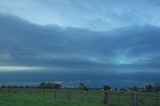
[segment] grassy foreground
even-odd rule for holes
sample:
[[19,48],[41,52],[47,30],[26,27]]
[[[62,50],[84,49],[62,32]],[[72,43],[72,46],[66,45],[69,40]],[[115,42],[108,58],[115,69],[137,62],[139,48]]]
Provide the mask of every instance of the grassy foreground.
[[[0,89],[0,106],[104,106],[103,102],[103,98],[104,92],[102,91],[90,91],[86,92],[78,90],[54,90],[34,89]],[[108,106],[132,106],[133,104],[133,100],[135,100],[129,93],[121,92],[110,92],[108,95]],[[137,93],[136,99],[137,105],[138,106],[160,106],[160,98],[158,94],[146,93]]]
[[[0,106],[83,106],[96,106],[101,105],[102,98],[98,98],[102,96],[101,95],[99,92],[95,92],[97,91],[87,93],[82,91],[74,90],[52,90],[34,89],[4,89],[0,91]],[[90,96],[94,95],[93,96],[93,97]],[[97,99],[96,97],[97,95]]]

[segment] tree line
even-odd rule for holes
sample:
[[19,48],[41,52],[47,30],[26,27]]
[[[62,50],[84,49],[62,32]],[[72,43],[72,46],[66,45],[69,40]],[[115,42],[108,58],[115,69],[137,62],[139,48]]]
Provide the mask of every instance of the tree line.
[[40,83],[40,84],[36,86],[24,85],[4,85],[0,86],[0,88],[41,88],[44,89],[42,88],[49,89],[58,89],[62,88],[62,85],[58,83],[44,82],[42,83]]
[[[136,87],[136,86],[124,88],[124,87],[117,89],[119,88],[112,88],[111,86],[107,85],[105,85],[100,88],[91,88],[84,84],[85,83],[80,83],[78,88],[76,87],[71,89],[80,89],[86,91],[93,89],[101,89],[109,91],[111,90],[114,91],[112,90],[117,91],[134,91],[149,92],[160,92],[160,85],[159,83],[151,85],[151,84],[146,85],[143,87]],[[19,85],[7,85],[9,86],[4,85],[0,86],[0,88],[35,88],[39,89],[37,88],[44,89],[61,89],[61,88],[65,89],[62,84],[53,82],[45,82],[41,83],[39,85],[35,86],[23,85],[25,86],[21,85],[17,86]]]

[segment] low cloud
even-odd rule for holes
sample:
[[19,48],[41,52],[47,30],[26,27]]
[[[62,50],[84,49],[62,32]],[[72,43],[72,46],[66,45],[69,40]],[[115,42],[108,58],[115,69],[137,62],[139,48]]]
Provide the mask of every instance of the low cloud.
[[20,72],[18,71],[22,72],[26,72],[24,71],[31,72],[29,71],[33,72],[31,71],[37,71],[37,69],[39,73],[40,72],[43,70],[47,70],[48,68],[43,67],[39,67],[33,66],[35,67],[31,66],[0,66],[0,72]]

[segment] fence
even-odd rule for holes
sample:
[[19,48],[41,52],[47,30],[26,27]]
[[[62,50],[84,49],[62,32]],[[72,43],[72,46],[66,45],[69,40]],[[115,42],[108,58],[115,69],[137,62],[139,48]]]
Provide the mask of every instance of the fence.
[[[116,92],[111,92],[107,93],[108,92],[104,93],[104,100],[106,101],[106,105],[104,106],[160,106],[160,95],[158,94],[139,92],[140,93],[136,92],[120,92],[114,93]],[[106,97],[107,96],[109,97]],[[105,99],[106,98],[108,99]]]
[[38,89],[13,89],[8,89],[4,88],[6,89],[0,89],[0,106],[57,106],[55,105],[62,106],[160,106],[160,96],[159,94],[147,93],[127,92],[115,92],[117,91],[110,92],[106,92],[98,90],[91,90],[87,92],[86,91],[76,90],[67,89],[61,90]]

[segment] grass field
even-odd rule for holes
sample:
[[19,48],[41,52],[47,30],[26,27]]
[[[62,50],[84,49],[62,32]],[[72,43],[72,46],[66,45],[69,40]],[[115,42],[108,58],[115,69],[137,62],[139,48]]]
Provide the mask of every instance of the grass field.
[[[99,91],[94,90],[86,92],[79,90],[67,90],[69,89],[63,90],[57,90],[37,89],[8,89],[4,88],[6,89],[0,89],[0,106],[107,106],[103,104],[104,92],[105,91]],[[135,101],[136,99],[137,106],[160,106],[160,99],[159,94],[147,93],[137,93],[136,98],[129,93],[127,92],[117,92],[113,91],[115,92],[109,92],[108,95],[108,106],[133,106],[134,99]]]

